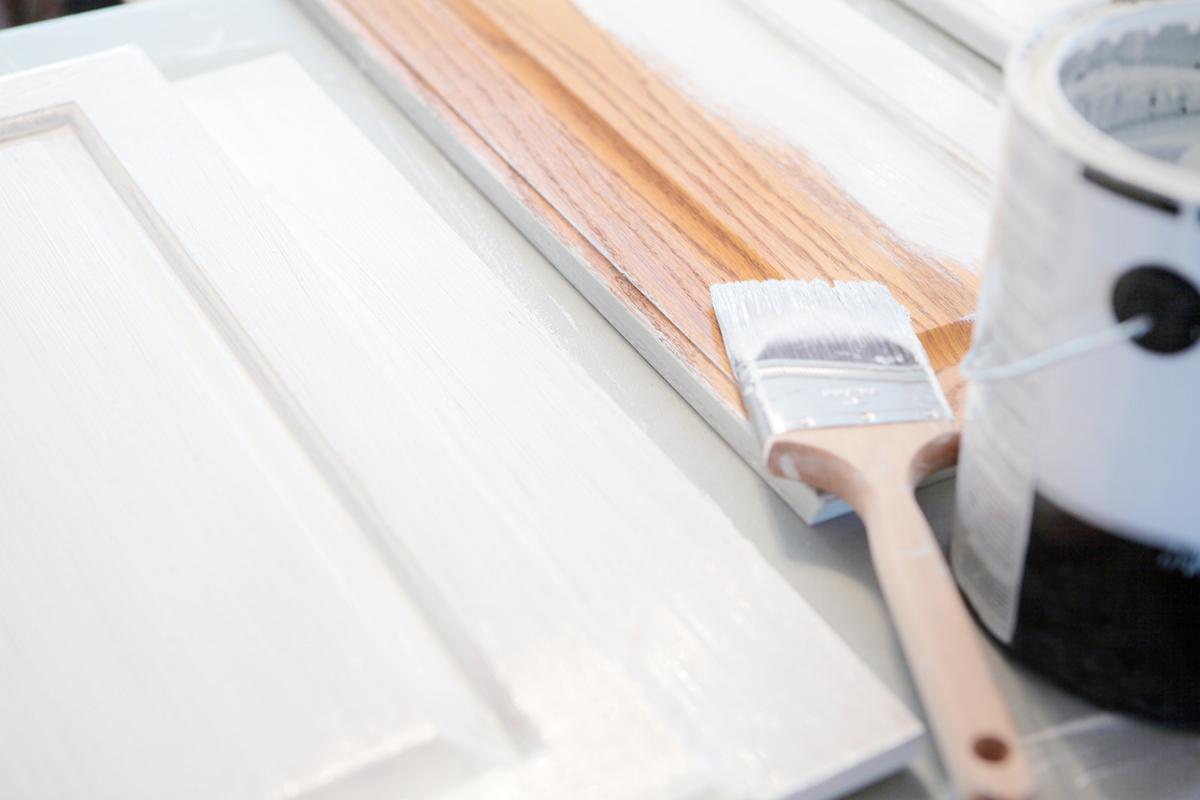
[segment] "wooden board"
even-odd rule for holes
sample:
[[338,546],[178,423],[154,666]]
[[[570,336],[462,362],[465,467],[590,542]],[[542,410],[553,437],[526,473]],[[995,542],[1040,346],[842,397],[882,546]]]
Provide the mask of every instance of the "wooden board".
[[725,517],[554,344],[511,295],[290,60],[282,56],[190,80],[178,91],[224,149],[207,137],[139,51],[124,50],[4,79],[0,84],[0,326],[0,594],[0,673],[8,690],[0,701],[0,793],[6,796],[371,798],[404,796],[493,797],[833,797],[900,767],[917,747],[920,726],[741,538]]
[[[897,235],[803,149],[765,130],[746,128],[695,101],[567,0],[300,0],[396,101],[428,130],[466,172],[719,431],[754,466],[759,459],[719,339],[708,296],[709,285],[730,280],[780,278],[873,279],[887,284],[912,313],[915,326],[937,368],[955,364],[968,345],[978,268]],[[990,178],[952,153],[940,151],[933,157],[982,197]],[[774,484],[807,519],[821,512],[817,498]],[[982,219],[973,207],[964,219]]]

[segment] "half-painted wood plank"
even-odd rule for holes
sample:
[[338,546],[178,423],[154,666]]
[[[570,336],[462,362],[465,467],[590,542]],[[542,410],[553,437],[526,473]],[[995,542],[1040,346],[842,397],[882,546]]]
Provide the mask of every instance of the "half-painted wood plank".
[[[708,286],[719,281],[777,277],[870,278],[887,283],[912,313],[938,367],[955,363],[968,344],[961,322],[974,306],[975,265],[960,263],[896,236],[802,150],[761,130],[746,132],[688,97],[570,3],[558,0],[490,0],[476,3],[436,0],[379,3],[372,0],[306,0],[305,5],[351,49],[360,51],[373,78],[430,129],[439,142],[481,186],[752,464],[758,459],[725,360],[708,299]],[[782,489],[809,519],[819,508],[812,495]]]

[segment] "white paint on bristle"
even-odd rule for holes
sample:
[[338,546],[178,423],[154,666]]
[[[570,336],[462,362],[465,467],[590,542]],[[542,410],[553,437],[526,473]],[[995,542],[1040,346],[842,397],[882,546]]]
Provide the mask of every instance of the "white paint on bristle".
[[952,418],[952,414],[911,325],[909,315],[882,284],[862,281],[835,283],[773,280],[712,285],[713,306],[748,415],[760,440],[795,429]]
[[796,280],[742,281],[711,286],[713,302],[731,364],[752,364],[771,343],[806,342],[890,341],[908,350],[920,364],[927,365],[928,361],[920,342],[912,328],[909,312],[893,298],[887,288],[879,283],[864,281],[838,282],[832,285],[818,278],[810,282]]

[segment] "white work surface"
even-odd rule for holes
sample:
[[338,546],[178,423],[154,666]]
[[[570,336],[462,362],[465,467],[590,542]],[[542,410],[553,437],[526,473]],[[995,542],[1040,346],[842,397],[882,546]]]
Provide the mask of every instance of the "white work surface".
[[[139,45],[170,79],[180,79],[277,52],[288,52],[412,183],[565,348],[701,490],[710,495],[745,536],[904,702],[921,712],[874,580],[860,523],[850,516],[810,529],[744,464],[684,401],[433,146],[396,108],[372,86],[301,11],[285,0],[156,0],[0,33],[0,74],[7,74],[131,43]],[[991,646],[992,665],[1011,704],[1048,798],[1138,798],[1171,800],[1200,797],[1200,740],[1097,711],[1009,662]],[[856,794],[860,798],[931,798],[948,796],[935,753],[928,746],[911,769]],[[924,489],[920,495],[936,532],[947,535],[952,513],[953,482],[944,482]]]

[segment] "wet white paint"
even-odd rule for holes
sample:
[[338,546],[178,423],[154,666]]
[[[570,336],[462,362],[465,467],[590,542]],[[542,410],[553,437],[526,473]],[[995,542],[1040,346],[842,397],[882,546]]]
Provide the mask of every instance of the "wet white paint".
[[[806,153],[899,238],[918,248],[979,269],[990,208],[990,189],[999,121],[996,109],[954,78],[859,14],[839,3],[697,0],[646,3],[635,0],[578,0],[577,5],[698,101],[742,128],[750,138],[781,139]],[[937,81],[896,98],[888,87],[887,74],[938,75]],[[864,44],[876,39],[894,45],[884,48],[861,47],[849,52],[812,46],[827,39],[854,41],[858,35]],[[962,109],[945,99],[963,97]],[[950,150],[944,143],[958,141]]]

